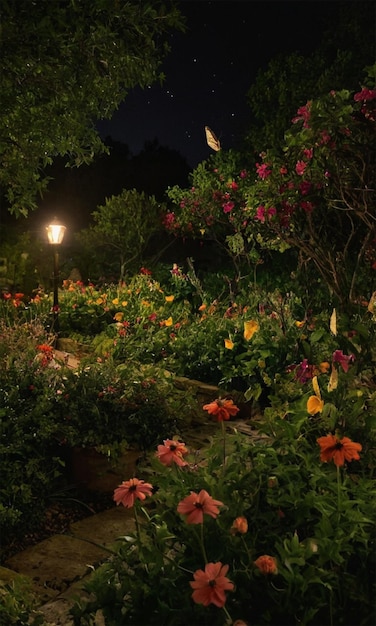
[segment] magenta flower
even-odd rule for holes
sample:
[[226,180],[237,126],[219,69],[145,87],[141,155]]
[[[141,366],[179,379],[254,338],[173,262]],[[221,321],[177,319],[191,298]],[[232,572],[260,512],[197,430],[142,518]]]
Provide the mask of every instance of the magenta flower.
[[348,372],[349,366],[354,360],[355,358],[353,354],[349,355],[344,355],[342,351],[343,350],[337,350],[333,353],[332,358],[332,362],[335,363],[339,363],[345,373]]
[[310,118],[310,113],[311,101],[308,101],[305,105],[301,107],[297,110],[297,114],[292,120],[293,123],[297,123],[299,121],[303,120],[303,127],[305,128],[309,128],[308,122]]
[[262,164],[257,163],[256,166],[256,170],[259,177],[263,180],[267,178],[271,174],[270,165],[266,163]]
[[371,100],[376,98],[376,90],[371,90],[367,88],[362,88],[362,90],[354,95],[354,101],[366,101]]
[[265,222],[265,207],[262,205],[261,205],[257,208],[256,212],[255,219],[257,219],[263,223]]
[[231,201],[228,201],[222,205],[224,214],[225,213],[230,213],[234,207],[235,205],[235,203]]
[[310,191],[312,186],[310,182],[305,180],[301,182],[299,186],[299,190],[302,195],[307,195]]
[[302,175],[303,175],[306,169],[307,165],[308,164],[301,160],[299,160],[296,164],[295,169],[296,173],[301,176]]

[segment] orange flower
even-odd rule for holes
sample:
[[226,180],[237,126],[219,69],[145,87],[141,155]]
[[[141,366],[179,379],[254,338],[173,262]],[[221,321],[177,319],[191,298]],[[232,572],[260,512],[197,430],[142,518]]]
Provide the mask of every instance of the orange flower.
[[243,534],[247,533],[248,529],[248,523],[246,518],[241,516],[235,519],[230,530],[231,533],[234,534],[238,533]]
[[317,441],[321,449],[320,460],[323,462],[328,462],[333,460],[336,466],[343,466],[345,461],[360,460],[359,452],[362,450],[362,445],[353,441],[347,437],[340,439],[336,436],[330,433],[329,435],[318,438]]
[[115,489],[113,498],[117,505],[122,504],[125,508],[129,508],[133,507],[136,499],[143,501],[146,497],[152,495],[152,485],[136,478],[132,478],[127,481],[123,481],[119,487]]
[[179,503],[177,508],[177,512],[187,516],[186,522],[193,524],[203,523],[203,515],[206,514],[214,518],[216,518],[219,513],[219,509],[218,507],[224,504],[220,501],[216,500],[211,497],[206,490],[202,490],[197,494],[193,492]]
[[200,311],[202,311],[206,309],[207,307],[207,306],[204,302],[203,305],[202,303],[198,309]]
[[328,373],[330,368],[330,363],[326,361],[322,362],[321,362],[318,367],[321,373]]
[[324,406],[324,401],[320,399],[316,396],[310,396],[307,401],[307,411],[310,415],[314,415],[318,413],[321,413]]
[[189,584],[194,590],[192,594],[192,599],[197,603],[206,606],[213,604],[219,608],[223,607],[226,601],[225,591],[232,591],[235,585],[226,577],[229,567],[228,565],[224,565],[220,562],[215,563],[207,563],[204,570],[198,570],[193,574],[194,580]]
[[244,322],[244,331],[243,335],[245,339],[245,340],[249,341],[253,336],[259,329],[259,325],[256,321],[250,320]]
[[165,296],[165,301],[169,303],[169,302],[173,302],[174,300],[174,295],[168,295],[170,296]]
[[232,340],[227,338],[227,339],[224,340],[224,344],[226,349],[232,350],[234,348],[234,344]]
[[265,575],[270,574],[277,574],[278,572],[277,563],[276,558],[268,555],[264,555],[259,557],[254,561],[254,565],[259,569],[261,573]]
[[217,399],[212,402],[203,406],[204,410],[208,411],[208,413],[217,417],[217,421],[219,422],[230,419],[230,416],[234,416],[238,413],[240,409],[235,405],[231,399]]
[[183,456],[187,454],[188,450],[184,443],[174,440],[164,440],[163,445],[158,445],[158,450],[156,454],[162,464],[170,466],[174,463],[180,466],[184,466],[188,464],[183,460]]

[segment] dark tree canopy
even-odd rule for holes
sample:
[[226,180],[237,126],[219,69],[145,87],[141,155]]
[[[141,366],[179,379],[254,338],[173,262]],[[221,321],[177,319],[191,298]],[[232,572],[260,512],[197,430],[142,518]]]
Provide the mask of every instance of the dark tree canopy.
[[105,150],[94,126],[96,120],[110,117],[130,90],[137,85],[144,87],[163,78],[160,69],[161,62],[168,51],[167,35],[174,28],[183,28],[181,17],[173,2],[156,0],[0,0],[1,12],[1,54],[0,69],[2,77],[0,117],[0,190],[3,201],[12,214],[26,216],[30,210],[36,208],[36,200],[49,183],[43,169],[57,156],[65,157],[71,167],[90,162],[94,155]]

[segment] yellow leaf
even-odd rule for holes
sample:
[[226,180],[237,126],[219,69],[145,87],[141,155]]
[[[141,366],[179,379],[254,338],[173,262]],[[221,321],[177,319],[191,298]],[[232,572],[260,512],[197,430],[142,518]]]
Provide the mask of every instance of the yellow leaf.
[[232,350],[234,346],[234,344],[231,339],[226,339],[224,340],[225,348],[231,350]]
[[256,321],[250,320],[244,322],[244,338],[248,341],[252,338],[255,333],[259,330],[259,325]]
[[312,380],[312,383],[314,391],[318,399],[321,400],[321,397],[320,388],[319,388],[317,376],[314,376]]
[[328,392],[330,392],[336,389],[338,385],[338,372],[335,367],[332,367],[331,373],[328,385]]
[[337,333],[337,323],[336,314],[336,310],[334,307],[330,320],[330,330],[336,337]]

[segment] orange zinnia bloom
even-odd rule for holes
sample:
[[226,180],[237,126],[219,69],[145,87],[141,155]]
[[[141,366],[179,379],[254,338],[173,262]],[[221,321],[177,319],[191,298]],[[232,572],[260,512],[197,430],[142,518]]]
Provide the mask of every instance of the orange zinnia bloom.
[[231,399],[223,399],[223,400],[219,398],[210,403],[203,406],[204,411],[205,409],[208,413],[217,417],[217,421],[220,422],[225,420],[229,420],[231,416],[235,416],[239,411],[240,409],[235,405]]
[[136,499],[143,501],[146,497],[152,495],[152,485],[136,478],[132,478],[127,481],[123,481],[119,487],[115,489],[113,498],[117,505],[122,504],[125,508],[129,508],[133,507]]
[[177,508],[177,512],[187,516],[186,521],[189,523],[194,524],[203,523],[203,518],[204,514],[210,515],[211,517],[216,518],[219,513],[219,506],[223,506],[223,502],[213,499],[206,490],[202,490],[197,494],[193,492],[179,503]]
[[193,575],[195,580],[189,583],[193,589],[192,598],[196,603],[207,606],[211,603],[220,608],[224,606],[226,599],[225,591],[232,591],[235,585],[226,577],[229,567],[228,565],[224,565],[220,562],[215,563],[207,563],[204,570],[197,570]]
[[187,454],[188,450],[184,443],[174,440],[164,440],[163,445],[158,445],[158,447],[156,455],[159,459],[161,463],[167,466],[170,466],[174,463],[179,466],[183,466],[187,465],[187,462],[183,460],[183,456]]
[[238,533],[243,534],[247,533],[248,529],[248,523],[246,518],[241,516],[235,519],[232,525],[230,532],[234,534]]
[[265,575],[270,574],[277,574],[278,572],[277,563],[276,558],[268,555],[264,555],[259,557],[254,561],[254,565],[259,569],[261,573]]
[[328,462],[333,460],[336,466],[343,466],[345,461],[360,460],[359,452],[362,450],[362,445],[353,441],[347,437],[340,439],[336,436],[330,433],[329,435],[318,438],[317,441],[321,449],[320,460],[323,462]]

